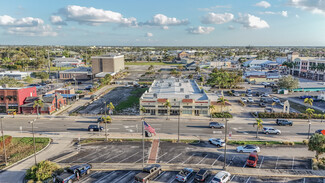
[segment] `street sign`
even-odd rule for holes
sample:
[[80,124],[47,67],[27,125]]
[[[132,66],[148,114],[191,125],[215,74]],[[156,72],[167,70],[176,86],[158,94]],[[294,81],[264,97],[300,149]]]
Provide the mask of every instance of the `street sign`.
[[230,139],[232,135],[232,131],[230,131],[229,133],[229,137]]

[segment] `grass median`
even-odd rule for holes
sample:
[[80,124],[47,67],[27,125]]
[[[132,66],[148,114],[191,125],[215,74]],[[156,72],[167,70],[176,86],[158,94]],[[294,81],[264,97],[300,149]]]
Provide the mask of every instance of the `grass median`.
[[281,145],[289,146],[302,145],[306,145],[306,142],[300,142],[284,141],[234,141],[230,140],[226,143],[229,145],[260,145],[273,146],[278,145],[283,146]]
[[[31,137],[16,137],[6,136],[5,139],[6,150],[7,158],[8,163],[7,166],[12,164],[33,154],[34,153],[33,138]],[[51,139],[47,138],[36,137],[35,140],[36,151],[39,151],[46,147],[50,141],[50,140]],[[0,163],[1,164],[0,169],[2,169],[5,167],[4,158],[1,158],[2,161]],[[0,142],[1,144],[0,150],[1,152],[1,156],[3,156],[3,148],[2,137]]]

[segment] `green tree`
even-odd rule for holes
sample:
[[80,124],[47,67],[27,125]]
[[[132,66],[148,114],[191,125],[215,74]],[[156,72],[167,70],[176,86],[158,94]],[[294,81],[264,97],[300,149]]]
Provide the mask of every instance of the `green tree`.
[[115,107],[111,101],[107,106],[107,108],[109,108],[112,113],[113,113],[113,112],[115,108]]
[[313,99],[311,98],[305,98],[304,101],[304,103],[309,105],[312,106],[313,104]]
[[102,116],[101,119],[102,119],[102,123],[111,123],[112,122],[112,118],[109,116]]
[[195,72],[200,72],[200,67],[198,65],[195,69]]
[[41,100],[35,100],[33,106],[34,109],[36,106],[37,111],[37,115],[39,115],[39,110],[40,106],[42,108],[44,105],[43,101]]
[[170,112],[171,104],[168,99],[167,99],[165,103],[164,104],[164,105],[167,109],[167,121],[169,118]]
[[34,165],[29,169],[26,172],[26,178],[29,180],[39,181],[43,181],[52,177],[52,174],[60,169],[59,165],[58,165],[55,163],[47,160],[39,162],[35,165]]
[[260,119],[256,119],[256,123],[253,125],[256,125],[256,138],[258,138],[258,130],[263,128],[263,120],[259,118]]
[[209,105],[210,119],[212,119],[212,113],[215,109],[215,106],[213,105]]
[[151,64],[148,68],[148,70],[154,70],[154,66],[152,65]]
[[290,91],[292,91],[294,89],[298,88],[299,84],[299,80],[297,78],[293,78],[290,74],[289,76],[284,76],[279,79],[278,85],[280,88],[287,89]]
[[140,111],[144,114],[146,112],[146,108],[142,106],[140,106]]
[[33,83],[33,78],[32,78],[29,76],[28,76],[23,80],[26,82],[30,84]]
[[319,158],[319,155],[323,154],[325,151],[325,136],[321,134],[317,134],[317,133],[313,135],[312,135],[310,139],[309,140],[308,146],[308,150],[312,151],[316,151],[316,155],[315,156],[318,162]]
[[189,74],[191,75],[188,75],[188,79],[193,79],[193,77],[194,79],[193,74]]
[[3,76],[0,80],[0,84],[1,86],[4,85],[8,85],[8,87],[22,87],[23,85],[23,84],[18,82],[16,79],[5,76],[4,78]]

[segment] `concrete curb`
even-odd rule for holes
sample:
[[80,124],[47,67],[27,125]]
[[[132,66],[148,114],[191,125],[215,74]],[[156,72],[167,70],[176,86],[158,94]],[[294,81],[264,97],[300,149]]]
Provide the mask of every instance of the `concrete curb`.
[[52,160],[54,162],[59,162],[63,160],[67,159],[79,153],[78,151],[73,151],[75,152],[72,152],[59,158]]
[[[20,160],[6,167],[0,171],[0,173],[1,173],[14,166],[21,163],[26,160],[34,156],[34,154],[31,154],[31,155]],[[48,144],[44,148],[37,152],[36,151],[36,155],[42,152],[47,149],[50,145],[52,141],[52,140],[53,139],[49,138],[50,140]]]

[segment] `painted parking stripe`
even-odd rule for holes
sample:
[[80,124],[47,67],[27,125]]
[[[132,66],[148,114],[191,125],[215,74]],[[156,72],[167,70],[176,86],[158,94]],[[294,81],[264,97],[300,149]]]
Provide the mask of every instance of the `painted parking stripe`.
[[233,156],[228,165],[226,166],[229,167],[230,165],[233,161],[236,156]]
[[101,181],[105,179],[117,171],[113,171],[111,172],[105,176],[104,176],[95,182],[95,183],[99,183]]
[[167,171],[163,172],[154,179],[154,181],[158,180],[160,177],[166,173],[166,172]]
[[294,161],[295,157],[293,157],[292,164],[292,171],[294,168]]
[[[116,151],[114,151],[113,149],[113,151],[106,153],[104,153],[104,154],[97,157],[88,161],[87,163],[94,162],[96,162],[94,161],[104,156],[106,156]],[[110,147],[110,149],[111,149],[111,148]]]
[[108,162],[108,161],[113,159],[126,153],[127,152],[122,152],[124,153],[119,154],[108,159],[104,161],[103,162],[103,163]]
[[276,170],[277,168],[278,163],[279,157],[278,155],[275,167]]
[[141,152],[138,152],[134,154],[130,156],[129,156],[126,158],[118,162],[119,163],[120,163],[138,154],[139,153]]
[[198,165],[204,160],[205,160],[208,155],[208,154],[204,156],[196,165]]
[[245,161],[244,164],[242,168],[245,168],[247,163]]
[[185,160],[182,164],[186,164],[184,163],[186,162],[196,154],[195,152],[194,154],[192,154],[189,158]]
[[85,159],[90,156],[95,154],[99,152],[96,152],[99,150],[97,149],[96,148],[94,152],[87,155],[83,157],[81,157],[76,160],[71,162],[71,163],[75,163],[80,162],[81,159]]
[[134,171],[130,171],[117,180],[112,183],[116,183],[122,180],[127,176],[133,172]]
[[251,177],[249,177],[245,183],[248,183]]
[[167,164],[173,160],[177,158],[182,154],[184,153],[181,153],[179,154],[167,162]]
[[213,162],[211,166],[215,166],[214,165],[218,160],[221,156],[220,154],[219,157]]
[[159,157],[158,156],[157,160],[166,155],[167,153],[168,152],[165,153]]
[[86,182],[91,179],[93,178],[90,176],[94,176],[100,173],[101,172],[97,171],[93,173],[88,176],[87,178],[80,180],[80,183],[82,183]]
[[234,178],[235,176],[236,178],[236,175],[232,175],[234,176],[228,181],[231,182]]
[[133,163],[136,163],[143,160],[143,159],[148,157],[149,154],[147,153],[148,154],[144,154],[146,155]]
[[261,169],[264,159],[264,155],[263,157],[260,164],[259,169]]

